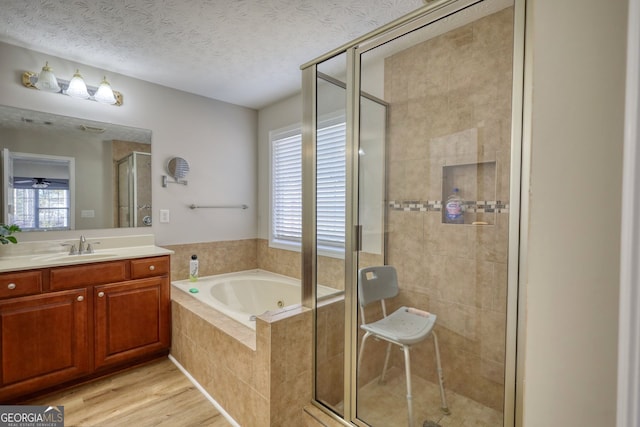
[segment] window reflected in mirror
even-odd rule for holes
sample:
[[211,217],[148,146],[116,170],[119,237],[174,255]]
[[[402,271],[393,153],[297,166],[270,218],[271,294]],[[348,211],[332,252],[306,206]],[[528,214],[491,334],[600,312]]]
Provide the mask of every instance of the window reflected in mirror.
[[0,105],[0,147],[2,151],[2,222],[19,224],[24,231],[104,229],[124,227],[147,227],[152,225],[151,134],[149,130],[58,115]]

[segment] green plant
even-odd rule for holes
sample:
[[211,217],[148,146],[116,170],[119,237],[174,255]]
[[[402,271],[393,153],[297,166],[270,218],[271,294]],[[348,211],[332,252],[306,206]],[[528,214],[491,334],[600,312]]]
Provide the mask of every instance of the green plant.
[[0,224],[0,242],[2,245],[12,243],[17,244],[17,238],[11,234],[21,231],[20,227],[14,224],[8,225],[4,224]]

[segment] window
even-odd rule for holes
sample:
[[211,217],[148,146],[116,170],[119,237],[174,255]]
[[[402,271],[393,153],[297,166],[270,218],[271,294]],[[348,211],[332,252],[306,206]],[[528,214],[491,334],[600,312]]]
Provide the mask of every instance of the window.
[[[317,138],[317,209],[316,213],[317,229],[317,242],[320,249],[335,253],[343,253],[345,240],[346,142],[346,126],[343,117],[336,119],[320,122]],[[300,248],[302,232],[302,140],[300,128],[275,132],[271,136],[272,199],[271,212],[271,233],[270,242],[271,246],[289,248]]]
[[14,216],[14,222],[24,230],[61,230],[70,229],[69,220],[70,199],[69,184],[68,180],[51,180],[46,188],[33,188],[33,179],[15,177],[13,190]]
[[271,218],[271,241],[275,244],[300,246],[302,231],[302,173],[301,169],[302,157],[302,149],[301,134],[299,130],[292,135],[279,135],[272,139],[272,195]]

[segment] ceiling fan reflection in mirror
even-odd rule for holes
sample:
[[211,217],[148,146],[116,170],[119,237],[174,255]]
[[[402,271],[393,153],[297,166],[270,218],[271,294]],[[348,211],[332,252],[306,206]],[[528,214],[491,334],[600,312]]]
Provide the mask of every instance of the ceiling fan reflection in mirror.
[[44,178],[39,178],[35,177],[33,178],[18,178],[14,180],[14,185],[27,186],[29,183],[31,187],[37,189],[41,189],[48,188],[51,184],[56,184],[59,186],[63,186],[68,185],[68,180],[59,180]]

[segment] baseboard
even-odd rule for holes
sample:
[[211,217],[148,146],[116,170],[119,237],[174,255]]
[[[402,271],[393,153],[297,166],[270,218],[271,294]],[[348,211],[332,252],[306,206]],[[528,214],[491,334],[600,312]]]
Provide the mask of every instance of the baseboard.
[[172,355],[167,356],[171,362],[175,364],[178,368],[189,380],[213,405],[234,427],[241,427],[224,409],[216,400],[211,397],[208,393],[191,375]]

